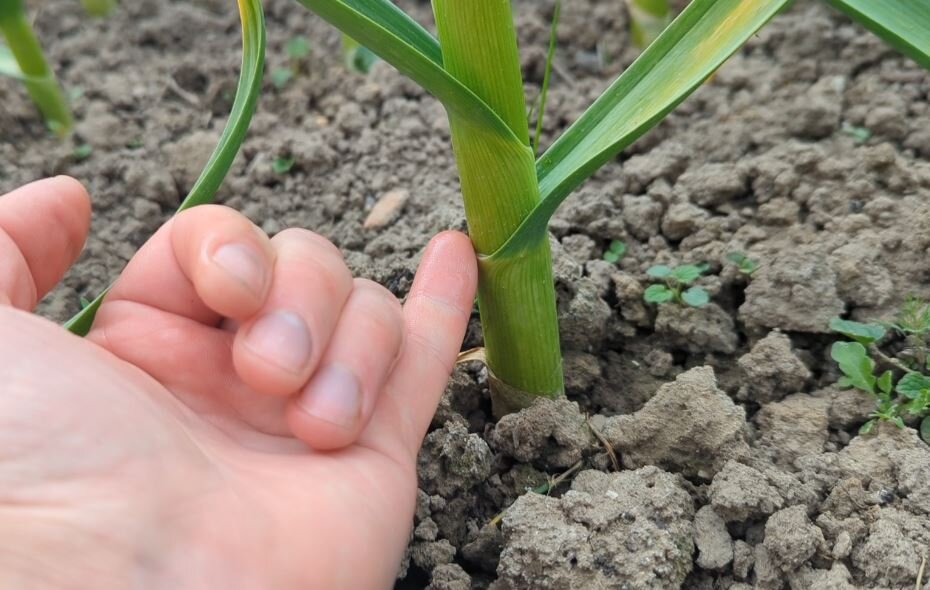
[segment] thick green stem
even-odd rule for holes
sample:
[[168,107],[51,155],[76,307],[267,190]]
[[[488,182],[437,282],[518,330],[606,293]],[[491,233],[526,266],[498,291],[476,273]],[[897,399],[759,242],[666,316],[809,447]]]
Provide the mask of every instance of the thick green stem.
[[[433,0],[444,68],[480,97],[498,114],[522,143],[519,150],[503,149],[503,144],[513,140],[450,114],[450,125],[470,232],[479,255],[492,254],[504,243],[540,200],[533,153],[531,149],[518,51],[509,0]],[[479,301],[488,365],[491,372],[495,412],[499,415],[529,404],[537,396],[556,397],[564,392],[549,242],[544,234],[513,259],[483,260],[479,267]]]
[[69,107],[51,69],[46,62],[40,45],[25,14],[20,0],[0,0],[0,29],[23,74],[23,82],[32,99],[48,123],[50,128],[57,133],[64,135],[70,130],[72,121]]

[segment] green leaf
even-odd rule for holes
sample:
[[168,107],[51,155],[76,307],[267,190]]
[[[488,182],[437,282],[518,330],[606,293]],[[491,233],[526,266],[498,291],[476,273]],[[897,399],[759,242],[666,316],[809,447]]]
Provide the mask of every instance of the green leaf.
[[897,428],[902,429],[906,426],[905,425],[902,417],[900,416],[895,416],[890,419],[890,420]]
[[867,324],[843,319],[835,317],[830,320],[829,325],[830,329],[846,336],[864,345],[867,345],[880,340],[885,336],[886,331],[884,327],[878,324]]
[[670,301],[674,296],[674,292],[664,285],[654,284],[646,288],[644,292],[644,299],[646,302],[660,304]]
[[293,60],[298,60],[307,57],[310,52],[310,47],[308,42],[305,37],[295,36],[288,40],[286,47],[286,51],[289,58]]
[[[237,0],[242,28],[242,58],[237,90],[230,114],[216,147],[188,195],[179,206],[178,211],[210,202],[213,198],[234,160],[239,148],[243,141],[256,106],[261,87],[265,49],[265,32],[264,19],[260,0]],[[86,335],[92,326],[93,320],[108,290],[106,290],[66,323],[65,328],[79,335]]]
[[656,278],[664,278],[669,276],[672,272],[672,268],[666,265],[655,265],[647,269],[646,274],[651,277]]
[[85,143],[83,144],[77,144],[72,151],[72,158],[78,162],[83,161],[90,157],[93,151],[93,149],[91,145]]
[[536,162],[541,201],[512,236],[494,255],[504,257],[532,242],[526,235],[543,236],[549,220],[558,206],[571,191],[603,165],[660,121],[708,78],[717,68],[790,0],[693,0],[663,32]]
[[278,174],[286,174],[292,169],[295,163],[295,159],[291,157],[276,157],[272,162],[272,170]]
[[617,262],[626,254],[627,250],[626,244],[619,240],[613,240],[603,255],[603,260],[613,263]]
[[921,438],[927,443],[930,444],[930,416],[924,418],[921,422],[919,430]]
[[19,66],[10,49],[5,45],[0,44],[0,75],[17,79],[21,79],[25,77]]
[[443,68],[441,51],[437,40],[420,25],[388,0],[297,0],[344,33],[362,43],[377,55],[419,84],[444,104],[446,108],[475,124],[480,124],[503,139],[505,144],[528,147],[529,138],[518,138],[497,114],[473,92]]
[[704,272],[698,265],[681,265],[674,268],[671,272],[670,277],[683,284],[688,284],[695,280]]
[[827,0],[835,7],[845,13],[876,34],[896,49],[911,58],[924,67],[930,69],[930,4],[923,0]]
[[876,423],[876,419],[870,419],[862,425],[859,429],[859,434],[864,435],[869,434],[873,429]]
[[892,391],[892,382],[893,376],[891,371],[887,370],[876,380],[876,384],[879,390],[886,395],[889,395]]
[[924,393],[930,390],[930,378],[920,373],[914,372],[910,372],[905,375],[899,380],[895,389],[900,394],[909,399],[916,399]]
[[682,300],[687,304],[693,307],[700,307],[705,305],[709,302],[710,298],[706,290],[700,287],[692,287],[682,292]]
[[873,374],[874,362],[868,357],[866,349],[862,344],[855,342],[835,342],[831,349],[831,356],[838,364],[845,377],[839,382],[843,386],[851,386],[875,395],[875,378]]
[[270,77],[270,81],[275,88],[281,89],[290,81],[293,76],[293,71],[289,68],[283,67],[279,67],[272,70]]

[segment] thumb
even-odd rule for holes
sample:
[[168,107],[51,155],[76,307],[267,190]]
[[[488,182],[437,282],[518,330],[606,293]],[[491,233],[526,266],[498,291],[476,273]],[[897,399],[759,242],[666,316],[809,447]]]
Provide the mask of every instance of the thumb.
[[79,182],[70,177],[60,176],[31,183],[0,197],[0,303],[10,304],[20,309],[29,310],[58,282],[77,257],[83,246],[90,223],[90,202],[88,194]]
[[415,457],[449,378],[462,343],[472,309],[478,278],[477,262],[473,247],[468,237],[459,232],[447,231],[435,236],[426,248],[403,309],[406,328],[404,347],[386,386],[383,390],[366,433],[371,437],[372,445],[398,443],[393,450]]

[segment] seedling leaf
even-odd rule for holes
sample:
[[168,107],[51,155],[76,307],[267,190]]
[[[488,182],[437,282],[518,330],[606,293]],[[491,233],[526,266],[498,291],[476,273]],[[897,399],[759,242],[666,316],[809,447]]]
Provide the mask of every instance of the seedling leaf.
[[869,434],[873,429],[876,423],[876,419],[870,419],[862,425],[859,429],[859,434],[864,435]]
[[627,248],[625,243],[619,240],[613,240],[603,255],[603,260],[613,263],[617,262],[626,254]]
[[272,70],[270,77],[271,82],[274,87],[278,89],[282,88],[290,81],[293,76],[291,68],[279,67]]
[[924,418],[921,422],[919,430],[921,438],[927,443],[930,444],[930,416]]
[[290,59],[295,60],[303,59],[308,56],[310,52],[310,47],[305,37],[297,36],[288,40],[286,47],[287,54]]
[[839,382],[842,387],[854,387],[875,395],[875,378],[873,374],[874,363],[868,356],[865,347],[857,342],[835,342],[831,349],[831,356],[838,364],[844,376]]
[[700,276],[704,271],[697,265],[681,265],[674,268],[671,272],[670,277],[682,284],[686,285],[692,282]]
[[672,268],[666,265],[655,265],[647,269],[646,274],[651,277],[656,278],[664,278],[669,276],[672,272]]
[[903,376],[898,382],[895,390],[900,394],[909,399],[914,400],[930,392],[930,378],[920,373],[912,372]]
[[276,157],[272,163],[272,170],[278,174],[286,174],[292,169],[295,163],[295,159],[291,157]]
[[658,284],[654,284],[646,288],[644,292],[644,299],[646,302],[659,304],[667,302],[673,299],[674,295],[673,291],[664,285]]
[[886,331],[883,326],[876,324],[870,324],[862,323],[850,320],[845,320],[838,317],[835,317],[830,320],[829,325],[830,329],[842,334],[859,343],[865,345],[881,340],[885,335]]
[[710,299],[706,290],[700,287],[692,287],[682,292],[682,300],[687,304],[694,307],[700,307],[706,305]]
[[887,396],[891,394],[892,390],[892,378],[893,380],[892,372],[889,370],[883,373],[876,381],[876,384],[879,390]]

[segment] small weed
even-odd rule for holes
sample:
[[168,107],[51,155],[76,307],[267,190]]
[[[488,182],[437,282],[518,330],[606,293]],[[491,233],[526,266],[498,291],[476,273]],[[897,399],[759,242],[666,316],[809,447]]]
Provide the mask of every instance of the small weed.
[[272,162],[272,170],[277,174],[286,174],[290,172],[295,163],[295,159],[291,157],[284,157],[278,156]]
[[294,78],[300,74],[303,63],[310,54],[310,47],[309,43],[305,37],[295,36],[288,40],[286,47],[286,52],[288,59],[288,65],[285,67],[277,67],[273,69],[270,74],[270,80],[273,86],[279,90],[283,88]]
[[[916,347],[907,350],[911,358],[886,355],[879,346],[887,333],[886,326],[876,323],[862,323],[833,317],[829,325],[832,330],[850,338],[851,342],[835,342],[831,349],[831,356],[843,374],[838,383],[839,387],[860,389],[876,398],[876,408],[869,416],[869,420],[860,427],[860,434],[868,434],[880,420],[890,422],[900,428],[904,427],[904,415],[923,417],[919,430],[922,439],[930,444],[930,378],[925,372],[928,368],[926,364],[927,350],[925,337],[930,331],[930,315],[928,303],[911,298],[902,308],[895,323],[888,326],[905,336]],[[918,356],[923,363],[920,370],[914,370],[914,356]],[[880,364],[887,368],[878,374],[875,367]],[[895,381],[896,373],[900,377]]]
[[647,274],[651,277],[664,280],[664,284],[657,283],[649,286],[644,292],[644,301],[651,303],[661,304],[673,301],[681,305],[686,305],[694,307],[701,307],[709,302],[709,296],[706,290],[700,286],[689,286],[708,269],[707,264],[696,264],[680,265],[673,268],[665,265],[656,265],[647,269]]
[[367,74],[378,58],[370,49],[360,44],[351,37],[343,33],[342,38],[342,51],[345,65],[350,70],[362,74]]
[[603,254],[602,259],[611,263],[615,263],[625,256],[627,251],[627,247],[625,243],[619,240],[612,240],[607,250]]
[[290,68],[284,67],[278,67],[273,69],[270,75],[270,81],[274,87],[280,90],[292,79],[294,74]]
[[71,155],[74,161],[79,162],[83,161],[87,159],[91,156],[93,149],[89,144],[80,144],[75,146],[73,150]]
[[872,137],[872,131],[865,127],[857,126],[844,122],[841,127],[841,131],[853,138],[856,143],[863,143]]
[[745,253],[737,251],[727,253],[726,259],[736,265],[739,272],[748,276],[754,273],[759,267],[759,262],[756,260],[748,257]]

